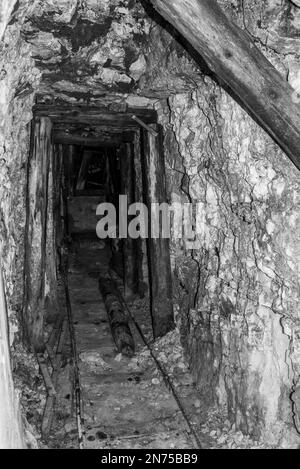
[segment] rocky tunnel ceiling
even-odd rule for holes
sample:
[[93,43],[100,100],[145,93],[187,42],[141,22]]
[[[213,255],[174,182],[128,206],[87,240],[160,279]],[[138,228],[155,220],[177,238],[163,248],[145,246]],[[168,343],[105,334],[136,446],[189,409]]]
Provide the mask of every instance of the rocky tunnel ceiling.
[[[105,0],[100,2],[95,0],[50,0],[40,1],[19,0],[14,2],[14,7],[3,46],[8,60],[13,60],[16,66],[26,49],[33,60],[36,70],[31,70],[28,76],[24,75],[16,86],[16,96],[23,96],[34,91],[43,95],[45,101],[58,100],[89,103],[106,102],[115,104],[127,98],[130,105],[148,106],[149,102],[146,98],[159,98],[194,89],[203,79],[203,71],[208,72],[200,58],[177,33],[152,11],[149,12],[149,2],[130,0]],[[296,60],[300,52],[300,43],[297,26],[300,20],[300,10],[289,0],[282,1],[274,0],[248,2],[219,0],[220,5],[228,15],[251,36],[255,43],[292,84],[298,79],[298,64]],[[8,43],[13,39],[19,42],[19,57],[9,57]],[[285,57],[285,65],[278,57],[282,52]],[[2,76],[7,72],[3,69]]]

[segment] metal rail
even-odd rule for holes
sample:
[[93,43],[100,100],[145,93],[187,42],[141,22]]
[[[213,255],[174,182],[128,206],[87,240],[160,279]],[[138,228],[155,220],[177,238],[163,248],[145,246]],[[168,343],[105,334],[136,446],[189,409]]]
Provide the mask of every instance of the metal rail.
[[[69,291],[67,268],[67,260],[62,269],[62,274],[65,290],[66,306],[70,335],[71,347],[74,363],[74,388],[76,411],[76,417],[78,433],[79,448],[84,450],[84,440],[82,402],[82,397],[79,370],[79,363],[77,347],[73,320],[73,316]],[[125,300],[121,294],[115,281],[110,274],[113,287],[120,302],[123,305],[136,328],[144,344],[148,349],[150,354],[163,378],[166,387],[170,390],[185,421],[187,433],[192,442],[194,447],[198,449],[202,449],[202,444],[188,416],[183,404],[174,387],[172,380],[156,356],[151,346],[147,340],[136,319]]]
[[172,380],[160,362],[157,358],[151,346],[147,340],[136,319],[119,290],[113,278],[111,276],[112,284],[114,285],[116,293],[120,301],[124,306],[128,314],[135,326],[143,342],[148,349],[150,354],[162,376],[166,386],[172,393],[174,398],[183,417],[187,427],[187,433],[192,441],[194,447],[198,449],[202,449],[202,445],[198,436],[194,429],[192,424],[182,403],[177,393],[173,384]]
[[71,348],[74,364],[74,393],[75,397],[76,417],[77,427],[78,431],[78,435],[79,449],[84,449],[84,434],[83,427],[84,419],[83,421],[82,402],[82,397],[80,380],[79,369],[79,363],[77,347],[74,328],[73,315],[69,291],[67,268],[68,264],[66,261],[62,269],[62,273],[65,291],[66,305],[68,321],[69,325]]

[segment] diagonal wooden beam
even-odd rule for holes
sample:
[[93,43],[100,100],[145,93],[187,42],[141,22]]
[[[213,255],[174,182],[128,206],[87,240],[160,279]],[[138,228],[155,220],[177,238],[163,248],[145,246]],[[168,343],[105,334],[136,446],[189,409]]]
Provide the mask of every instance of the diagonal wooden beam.
[[76,186],[76,190],[83,190],[85,187],[87,175],[88,167],[92,156],[92,152],[87,150],[85,150],[83,154],[81,165],[79,172]]
[[250,113],[281,147],[296,166],[300,170],[300,105],[295,98],[295,91],[258,49],[247,34],[227,18],[215,0],[148,0],[161,15],[166,20],[178,30],[204,59],[209,67],[243,104]]

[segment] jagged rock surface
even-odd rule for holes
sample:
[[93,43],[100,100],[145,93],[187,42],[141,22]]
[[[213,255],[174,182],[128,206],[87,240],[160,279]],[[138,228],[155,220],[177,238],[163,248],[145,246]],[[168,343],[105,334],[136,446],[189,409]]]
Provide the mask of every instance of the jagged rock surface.
[[245,433],[258,436],[265,430],[270,439],[270,428],[275,439],[285,433],[280,423],[285,422],[292,429],[292,405],[289,396],[298,378],[300,345],[297,338],[299,334],[299,260],[300,189],[297,172],[289,160],[236,103],[210,81],[206,81],[199,91],[174,97],[169,100],[174,140],[182,160],[187,193],[192,201],[200,204],[203,217],[203,230],[199,235],[199,249],[190,252],[185,245],[181,254],[177,251],[174,261],[180,296],[181,311],[186,311],[186,316],[182,318],[182,329],[192,368],[197,377],[199,388],[207,402],[216,401],[220,407],[225,407],[231,421]]
[[[232,99],[211,80],[203,77],[203,73],[173,37],[145,13],[139,1],[54,0],[38,1],[1,2],[0,33],[3,37],[0,47],[0,229],[2,241],[2,260],[5,276],[10,321],[11,343],[21,330],[24,283],[24,232],[26,220],[27,166],[33,103],[38,92],[45,102],[102,103],[150,107],[155,105],[165,132],[165,149],[170,199],[203,203],[205,234],[200,249],[191,252],[177,240],[172,241],[172,263],[175,280],[174,295],[178,302],[177,314],[185,347],[202,396],[206,396],[208,402],[218,404],[237,428],[256,437],[267,435],[269,439],[292,445],[298,441],[293,422],[300,430],[299,367],[300,352],[299,283],[299,175],[288,159],[271,140]],[[299,33],[300,8],[297,1],[283,0],[217,0],[228,15],[251,35],[255,43],[298,92],[300,84]]]

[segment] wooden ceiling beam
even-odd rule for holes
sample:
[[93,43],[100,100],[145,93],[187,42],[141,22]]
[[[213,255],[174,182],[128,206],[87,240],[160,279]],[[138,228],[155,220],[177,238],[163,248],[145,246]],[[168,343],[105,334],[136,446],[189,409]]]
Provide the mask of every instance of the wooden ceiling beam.
[[100,107],[86,106],[65,106],[35,105],[33,111],[35,116],[46,116],[50,118],[53,123],[63,123],[70,124],[74,123],[92,125],[97,126],[101,125],[111,127],[121,127],[124,129],[139,128],[137,122],[131,117],[136,116],[147,124],[157,122],[157,115],[156,111],[152,110],[136,108],[129,108],[124,112],[117,112],[109,111]]
[[224,85],[231,90],[233,95],[248,111],[254,118],[273,138],[284,151],[299,170],[300,168],[300,103],[294,90],[256,46],[248,34],[231,21],[227,17],[215,0],[148,0],[161,15],[166,20],[175,27],[203,58],[211,69]]
[[53,132],[53,142],[56,144],[75,145],[79,145],[95,147],[108,147],[110,146],[115,147],[120,145],[126,142],[130,142],[134,140],[127,138],[124,139],[121,133],[120,137],[112,135],[112,138],[106,139],[99,137],[86,137],[78,135],[74,135],[63,132]]

